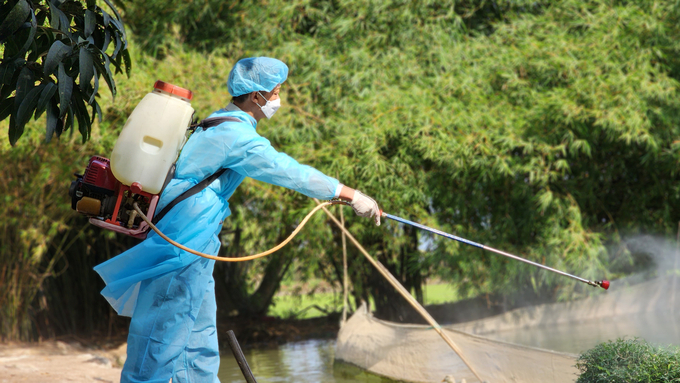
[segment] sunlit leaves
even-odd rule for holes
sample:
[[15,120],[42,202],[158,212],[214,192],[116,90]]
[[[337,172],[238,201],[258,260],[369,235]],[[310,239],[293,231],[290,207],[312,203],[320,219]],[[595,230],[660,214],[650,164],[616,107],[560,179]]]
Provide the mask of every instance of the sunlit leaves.
[[[34,111],[37,119],[46,109],[49,113],[46,122],[46,140],[50,140],[53,134],[59,135],[71,128],[74,120],[78,121],[79,129],[84,142],[89,136],[92,122],[95,116],[100,114],[101,109],[96,99],[99,91],[99,77],[103,75],[111,93],[115,96],[116,90],[111,63],[117,72],[130,73],[131,62],[127,48],[127,36],[121,18],[114,6],[106,0],[107,8],[113,11],[113,17],[93,1],[82,2],[72,0],[62,1],[46,0],[30,3],[23,0],[14,0],[2,7],[0,30],[12,37],[8,39],[3,34],[0,40],[4,49],[4,56],[0,64],[0,79],[2,83],[0,102],[14,96],[15,109],[10,114],[9,138],[13,146],[21,136],[27,115]],[[40,86],[41,93],[33,92],[31,100],[23,100],[28,94],[21,89]],[[55,104],[59,111],[57,124],[52,117]],[[21,118],[16,115],[20,105],[24,105]],[[26,83],[27,75],[28,70],[32,77],[30,85]],[[79,88],[79,92],[73,92],[74,85]],[[109,50],[112,41],[115,48]],[[22,73],[18,78],[15,73]]]

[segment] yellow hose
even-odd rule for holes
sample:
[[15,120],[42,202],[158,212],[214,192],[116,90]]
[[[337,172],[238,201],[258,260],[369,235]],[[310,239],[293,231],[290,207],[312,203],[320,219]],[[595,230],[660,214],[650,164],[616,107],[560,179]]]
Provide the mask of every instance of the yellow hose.
[[339,204],[348,205],[348,203],[341,201],[330,201],[322,203],[309,212],[292,233],[281,243],[275,247],[264,252],[244,257],[221,257],[199,252],[189,248],[171,239],[161,232],[148,218],[141,210],[136,202],[133,205],[134,209],[149,226],[153,230],[162,238],[171,244],[190,253],[206,258],[218,261],[233,262],[241,262],[248,261],[263,257],[278,251],[292,240],[304,226],[314,213],[327,206]]
[[266,256],[279,250],[292,240],[304,226],[314,213],[322,209],[369,261],[387,280],[418,312],[434,329],[460,358],[477,378],[482,381],[480,376],[463,355],[462,351],[442,330],[440,326],[430,315],[390,272],[379,262],[373,259],[361,245],[337,219],[326,208],[326,206],[338,204],[350,205],[348,203],[338,200],[321,203],[315,199],[318,205],[310,211],[296,228],[282,243],[271,249],[261,253],[244,257],[220,257],[195,251],[174,241],[165,235],[149,220],[136,203],[132,204],[134,208],[144,221],[161,237],[173,245],[183,250],[202,257],[218,261],[233,262],[240,262],[252,260]]

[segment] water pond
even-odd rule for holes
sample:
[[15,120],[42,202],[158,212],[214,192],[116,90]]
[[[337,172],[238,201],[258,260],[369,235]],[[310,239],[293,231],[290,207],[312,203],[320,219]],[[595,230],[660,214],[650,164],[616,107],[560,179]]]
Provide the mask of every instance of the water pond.
[[[366,373],[355,367],[334,361],[335,340],[310,340],[298,342],[288,343],[275,348],[259,349],[244,349],[244,354],[258,383],[282,383],[286,382],[311,383],[348,383],[352,382],[367,383],[390,383],[394,381]],[[242,383],[246,382],[234,358],[229,351],[225,351],[221,359],[219,377],[222,383]]]
[[[656,312],[624,317],[598,319],[554,326],[528,328],[511,331],[491,333],[483,336],[493,339],[530,346],[577,354],[583,352],[601,342],[622,337],[632,338],[637,337],[643,338],[653,344],[664,346],[671,345],[680,346],[680,318],[678,314],[670,312]],[[355,367],[334,361],[335,340],[311,340],[280,345],[276,348],[243,350],[258,383],[291,382],[327,383],[372,382],[388,383],[393,381],[366,373]],[[221,359],[220,378],[223,383],[245,381],[233,356],[227,350]]]

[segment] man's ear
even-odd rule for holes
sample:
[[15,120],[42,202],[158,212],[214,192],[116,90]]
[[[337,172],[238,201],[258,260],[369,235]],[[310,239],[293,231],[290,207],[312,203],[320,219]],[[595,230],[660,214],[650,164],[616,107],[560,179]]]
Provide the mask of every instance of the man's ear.
[[258,94],[258,92],[251,92],[249,96],[249,100],[259,106],[260,104],[260,97]]

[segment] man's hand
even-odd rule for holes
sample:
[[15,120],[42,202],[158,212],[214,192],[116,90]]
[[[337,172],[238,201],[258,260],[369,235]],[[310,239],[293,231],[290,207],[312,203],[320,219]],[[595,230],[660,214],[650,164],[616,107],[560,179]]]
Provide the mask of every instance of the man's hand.
[[351,201],[351,206],[357,215],[367,218],[374,218],[376,225],[379,226],[380,224],[381,211],[376,201],[370,197],[364,194],[358,190],[354,190],[354,195]]

